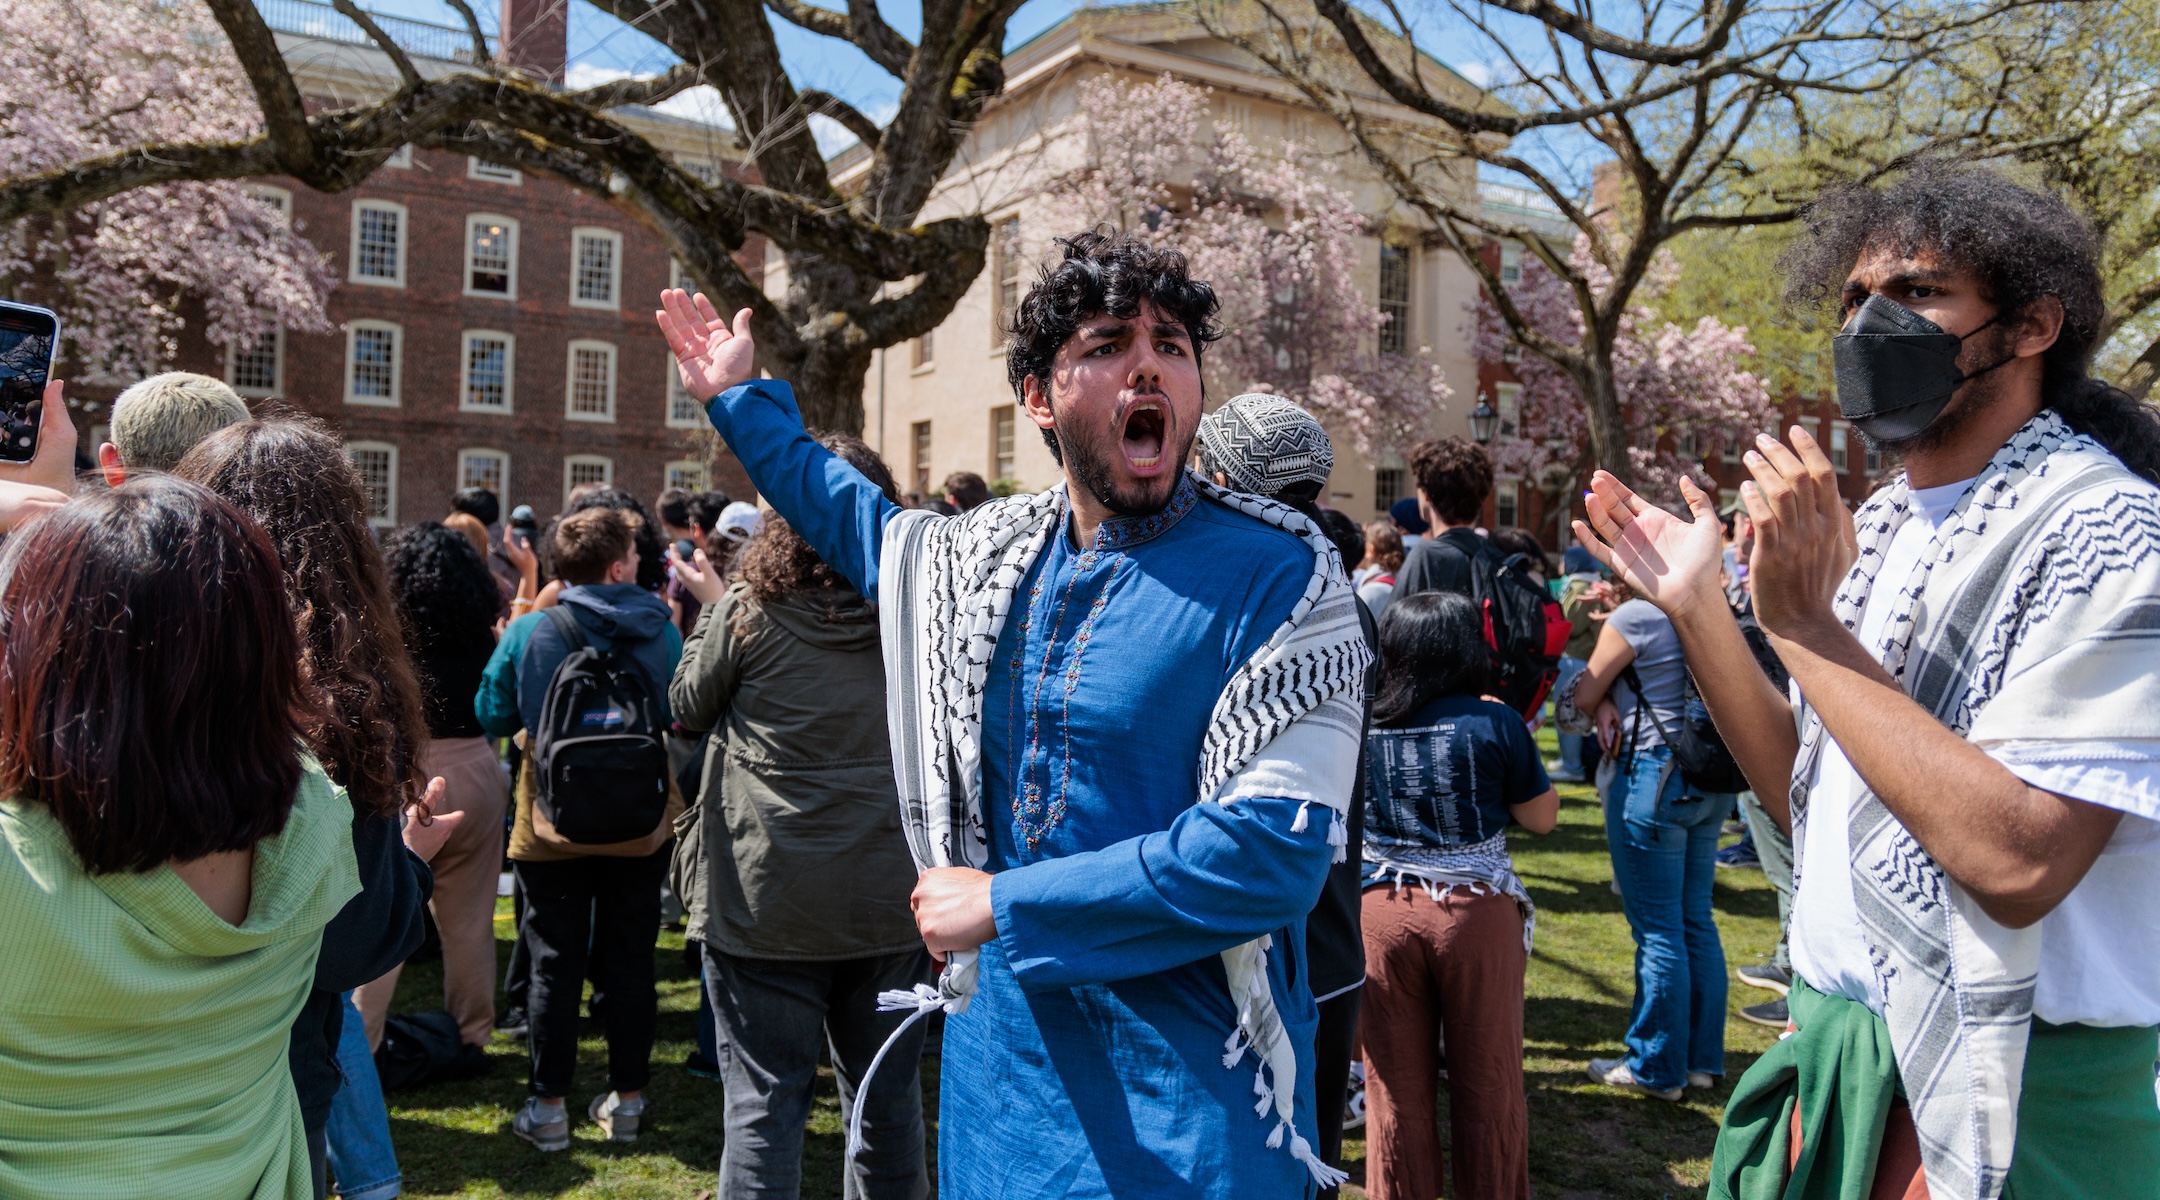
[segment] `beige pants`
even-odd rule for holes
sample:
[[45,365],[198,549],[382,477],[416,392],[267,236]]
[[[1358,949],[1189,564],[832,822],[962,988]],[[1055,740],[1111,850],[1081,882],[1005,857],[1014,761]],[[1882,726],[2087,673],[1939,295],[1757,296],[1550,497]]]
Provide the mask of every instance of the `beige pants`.
[[[448,785],[442,811],[467,814],[430,864],[435,879],[431,906],[442,939],[445,1007],[458,1022],[464,1042],[485,1046],[493,1032],[496,961],[493,919],[504,844],[504,815],[509,790],[489,741],[476,737],[433,740],[420,757],[425,776],[441,776]],[[379,1047],[384,1022],[401,969],[396,969],[355,991],[354,1000],[362,1015],[370,1047]]]

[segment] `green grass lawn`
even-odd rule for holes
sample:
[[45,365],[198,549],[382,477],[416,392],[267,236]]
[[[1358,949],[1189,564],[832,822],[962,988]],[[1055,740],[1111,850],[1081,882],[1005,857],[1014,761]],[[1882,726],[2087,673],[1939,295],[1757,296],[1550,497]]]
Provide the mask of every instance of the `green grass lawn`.
[[[1728,1026],[1726,1081],[1677,1105],[1617,1094],[1589,1083],[1583,1072],[1588,1057],[1618,1052],[1632,994],[1632,945],[1611,878],[1597,802],[1586,787],[1564,787],[1561,823],[1551,835],[1512,837],[1515,860],[1541,914],[1527,983],[1525,1067],[1528,1081],[1533,1189],[1544,1200],[1702,1196],[1712,1143],[1729,1085],[1774,1039],[1772,1032],[1731,1017]],[[634,1146],[609,1145],[583,1117],[583,1107],[605,1078],[605,1051],[597,1024],[588,1022],[581,1046],[571,1149],[543,1156],[508,1133],[509,1118],[525,1092],[524,1044],[499,1037],[489,1051],[495,1070],[488,1078],[391,1096],[392,1128],[409,1196],[558,1197],[599,1200],[710,1195],[720,1149],[722,1089],[717,1083],[690,1077],[679,1065],[694,1045],[695,977],[683,959],[681,935],[663,931],[660,956],[660,1021],[647,1130]],[[1730,967],[1764,960],[1776,941],[1775,895],[1758,871],[1721,871],[1715,898]],[[807,1136],[802,1195],[837,1198],[843,1136],[831,1076],[826,1072]],[[440,970],[432,964],[415,964],[404,973],[394,1007],[399,1011],[441,1007]],[[937,1060],[923,1064],[926,1095],[934,1126]],[[511,933],[506,900],[497,921],[498,951],[507,957]],[[1771,997],[1734,983],[1731,1010]],[[1346,1145],[1353,1184],[1362,1179],[1363,1142]]]

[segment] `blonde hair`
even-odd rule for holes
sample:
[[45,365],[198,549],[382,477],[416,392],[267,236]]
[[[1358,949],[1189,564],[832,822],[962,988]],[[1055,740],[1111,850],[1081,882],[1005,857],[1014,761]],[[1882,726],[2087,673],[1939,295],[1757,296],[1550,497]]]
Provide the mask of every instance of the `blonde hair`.
[[187,372],[169,372],[144,379],[126,389],[113,401],[110,421],[112,441],[123,464],[133,469],[171,471],[192,448],[218,430],[252,419],[245,402],[225,383],[209,376]]
[[468,513],[458,512],[445,517],[441,523],[447,528],[462,535],[466,539],[485,562],[490,550],[488,531],[478,518]]

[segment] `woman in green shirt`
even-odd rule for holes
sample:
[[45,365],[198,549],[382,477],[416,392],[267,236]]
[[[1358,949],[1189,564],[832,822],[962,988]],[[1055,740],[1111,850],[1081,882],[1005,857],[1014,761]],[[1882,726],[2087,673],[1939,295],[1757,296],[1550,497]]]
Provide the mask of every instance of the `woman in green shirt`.
[[310,986],[322,927],[357,890],[347,799],[298,748],[310,705],[299,676],[300,653],[274,549],[241,512],[197,485],[149,476],[67,505],[13,536],[0,556],[0,914],[0,1195],[13,1200],[67,1200],[129,1196],[288,1198],[311,1193],[308,1153],[286,1054],[288,1030]]

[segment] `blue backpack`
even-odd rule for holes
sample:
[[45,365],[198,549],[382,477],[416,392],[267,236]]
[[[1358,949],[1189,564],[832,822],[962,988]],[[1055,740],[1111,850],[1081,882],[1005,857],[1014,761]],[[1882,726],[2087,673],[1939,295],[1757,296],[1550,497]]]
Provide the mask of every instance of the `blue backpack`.
[[655,683],[627,651],[594,647],[568,607],[558,606],[543,610],[569,650],[551,676],[531,751],[536,773],[536,806],[565,840],[586,844],[606,844],[644,837],[656,830],[666,812],[668,775],[663,710]]

